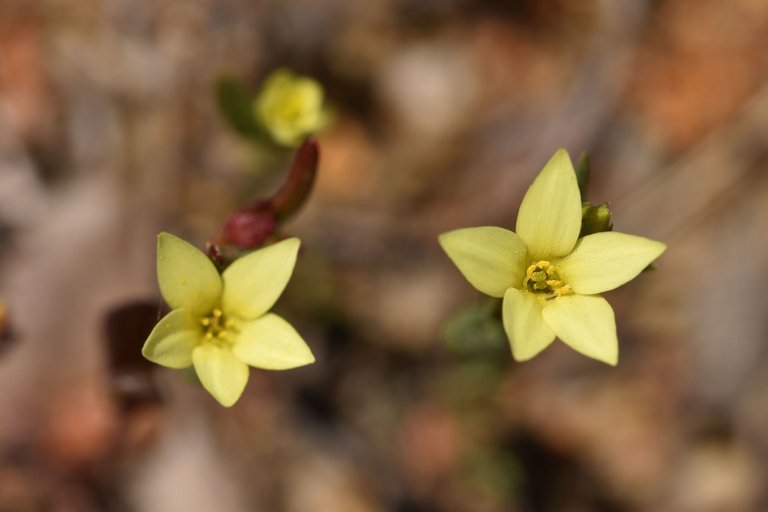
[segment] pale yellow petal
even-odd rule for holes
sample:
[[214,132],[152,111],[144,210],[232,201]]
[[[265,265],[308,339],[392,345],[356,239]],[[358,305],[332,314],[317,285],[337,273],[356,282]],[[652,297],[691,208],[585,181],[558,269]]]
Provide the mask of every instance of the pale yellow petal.
[[255,102],[256,113],[261,123],[272,135],[277,142],[286,145],[296,145],[307,135],[321,128],[323,113],[323,90],[321,85],[313,78],[298,76],[287,70],[277,70],[266,80],[263,88]]
[[157,236],[157,272],[159,285],[162,296],[171,308],[185,308],[194,314],[206,314],[218,305],[221,296],[222,286],[221,277],[213,264],[208,257],[195,247],[187,242],[173,235],[163,232]]
[[577,240],[581,226],[581,199],[576,177],[569,155],[564,149],[559,149],[542,170],[528,190],[522,201],[517,217],[516,232],[527,245],[529,254],[534,259],[547,259],[564,256],[571,252]]
[[274,314],[267,314],[255,320],[250,321],[241,326],[241,331],[233,347],[233,352],[241,361],[258,368],[273,370],[284,370],[307,365],[313,363],[315,359],[310,349],[300,335],[290,324],[280,317]]
[[517,361],[524,361],[532,358],[552,343],[555,338],[554,334],[544,321],[540,302],[530,293],[511,288],[506,291],[503,303],[503,324],[511,345],[513,356]]
[[208,342],[200,345],[195,348],[192,356],[196,372],[204,388],[223,406],[230,407],[239,399],[247,383],[249,374],[247,365],[234,356],[230,349]]
[[548,302],[543,309],[543,318],[551,330],[564,342],[577,351],[587,356],[611,365],[616,365],[618,358],[618,345],[614,313],[611,307],[605,299],[599,296],[575,295],[565,295]]
[[634,278],[666,249],[666,245],[660,242],[641,237],[615,232],[601,232],[584,237],[578,241],[572,253],[556,264],[559,277],[577,293],[591,295],[611,290],[626,283]]
[[202,337],[201,325],[196,317],[187,310],[183,309],[175,309],[158,322],[146,341],[142,349],[142,355],[149,360],[160,365],[172,368],[186,368],[192,364],[192,351],[199,343]]
[[478,290],[493,297],[503,297],[508,287],[521,287],[526,267],[526,246],[519,237],[511,231],[497,227],[476,227],[455,230],[440,235],[439,240],[442,247],[467,280]]
[[224,289],[222,301],[225,314],[254,320],[269,310],[281,295],[291,276],[295,265],[300,243],[299,238],[291,238],[255,251],[234,261],[223,273]]

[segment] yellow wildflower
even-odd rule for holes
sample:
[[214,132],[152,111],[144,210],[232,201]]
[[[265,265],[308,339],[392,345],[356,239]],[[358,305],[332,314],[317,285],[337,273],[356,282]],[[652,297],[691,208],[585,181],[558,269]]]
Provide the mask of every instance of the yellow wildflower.
[[271,74],[266,80],[262,89],[255,100],[255,111],[259,121],[277,143],[286,146],[297,146],[306,137],[319,131],[326,125],[328,117],[327,113],[323,106],[324,96],[322,86],[315,80],[311,78],[297,75],[286,69],[279,69]]
[[204,388],[224,406],[229,407],[237,401],[246,386],[249,374],[248,366],[273,370],[291,369],[314,362],[314,357],[305,342],[289,323],[277,315],[268,312],[282,293],[293,271],[300,243],[297,238],[291,238],[253,252],[236,260],[221,275],[204,254],[189,243],[168,233],[158,235],[157,268],[160,290],[165,300],[173,310],[158,323],[145,343],[141,353],[151,361],[170,368],[185,368],[193,365]]
[[556,337],[586,356],[614,365],[618,362],[618,346],[614,313],[608,302],[599,294],[613,289],[633,279],[666,249],[665,243],[618,232],[599,232],[579,238],[582,219],[582,203],[575,173],[569,156],[565,150],[559,149],[539,174],[523,198],[518,214],[515,232],[498,227],[481,227],[461,229],[442,234],[439,239],[442,247],[461,272],[476,289],[490,296],[503,298],[503,322],[515,360],[522,361],[530,359],[547,347]]

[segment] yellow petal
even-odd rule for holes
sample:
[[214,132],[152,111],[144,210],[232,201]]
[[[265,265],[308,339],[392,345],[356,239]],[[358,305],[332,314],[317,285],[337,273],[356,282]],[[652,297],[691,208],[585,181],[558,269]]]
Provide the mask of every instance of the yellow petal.
[[584,237],[578,241],[572,253],[557,263],[557,270],[562,280],[569,284],[574,292],[588,295],[600,293],[613,289],[626,283],[634,278],[666,249],[666,245],[660,242],[641,237],[615,232],[601,232]]
[[242,325],[242,329],[233,348],[234,355],[248,365],[263,369],[276,370],[283,370],[302,366],[313,363],[315,359],[311,351],[303,339],[290,324],[280,317],[274,314],[268,314],[255,320],[250,321]]
[[493,297],[502,297],[508,288],[521,286],[526,266],[526,248],[520,237],[508,230],[497,227],[477,227],[454,230],[440,235],[439,240],[442,247],[467,280],[478,290]]
[[545,323],[542,314],[542,308],[539,301],[529,293],[512,288],[505,292],[503,304],[503,324],[511,345],[513,356],[517,361],[524,361],[532,358],[552,343],[555,338],[555,334]]
[[531,259],[544,259],[564,256],[571,252],[577,240],[581,226],[581,200],[576,177],[570,158],[564,149],[559,149],[544,167],[528,190],[522,201],[517,218],[516,231],[527,246]]
[[294,268],[300,243],[299,238],[291,238],[253,252],[236,260],[223,272],[224,290],[222,300],[223,307],[226,314],[248,319],[255,319],[269,310],[282,293],[290,278]]
[[173,235],[163,232],[158,235],[157,242],[157,268],[158,280],[161,294],[172,309],[185,308],[194,314],[202,315],[207,313],[217,306],[221,295],[222,285],[221,277],[211,261],[199,250],[187,242]]
[[247,365],[235,357],[229,348],[224,348],[212,343],[203,343],[194,349],[192,356],[196,372],[204,388],[223,406],[230,407],[239,399],[247,383],[249,374]]
[[175,309],[158,322],[146,341],[142,349],[143,356],[154,363],[171,368],[186,368],[192,364],[192,354],[193,350],[201,340],[202,332],[199,321],[187,309]]
[[551,330],[564,342],[577,351],[587,356],[611,365],[616,365],[618,358],[618,345],[614,313],[611,307],[605,299],[599,296],[575,295],[564,295],[549,302],[543,309],[543,318]]

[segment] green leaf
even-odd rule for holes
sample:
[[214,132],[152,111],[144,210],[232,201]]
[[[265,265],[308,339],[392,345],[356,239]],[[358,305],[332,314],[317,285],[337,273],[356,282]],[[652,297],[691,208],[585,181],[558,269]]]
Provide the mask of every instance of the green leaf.
[[249,138],[253,138],[259,136],[261,132],[253,110],[253,97],[243,83],[231,77],[221,77],[216,84],[216,96],[220,113],[229,126],[236,132],[241,135]]
[[505,334],[500,321],[494,313],[497,308],[498,301],[494,300],[494,304],[486,304],[472,305],[462,310],[447,323],[444,329],[444,335],[449,345],[459,353],[475,353],[496,352],[505,346]]
[[587,152],[582,152],[579,157],[575,167],[575,171],[578,185],[583,202],[586,195],[586,189],[589,183],[591,168],[591,158]]
[[434,379],[435,392],[439,400],[455,410],[459,410],[463,413],[479,408],[486,409],[494,399],[499,386],[506,374],[508,358],[500,356],[507,350],[502,334],[499,346],[484,354],[472,354],[473,357],[464,357],[437,374]]
[[502,449],[498,446],[481,446],[469,453],[463,469],[465,473],[464,478],[481,492],[497,502],[503,502],[518,491],[524,482],[524,472],[518,459],[511,453]]

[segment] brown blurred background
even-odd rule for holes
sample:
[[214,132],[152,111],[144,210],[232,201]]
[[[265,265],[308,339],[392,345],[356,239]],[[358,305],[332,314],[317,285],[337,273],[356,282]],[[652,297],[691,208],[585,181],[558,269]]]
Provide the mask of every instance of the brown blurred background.
[[[768,3],[763,0],[525,0],[508,2],[485,0],[0,0],[0,297],[7,303],[9,330],[0,342],[0,511],[441,512],[563,511],[735,512],[768,510],[768,243]],[[212,90],[222,73],[239,78],[256,92],[265,74],[282,65],[321,80],[335,109],[336,121],[320,138],[322,160],[314,196],[285,231],[302,237],[305,251],[278,310],[291,319],[317,354],[317,365],[286,373],[253,372],[244,396],[233,409],[222,409],[183,372],[143,366],[137,356],[144,330],[157,318],[153,237],[164,229],[203,245],[230,211],[249,199],[270,193],[285,174],[287,162],[266,160],[222,123]],[[486,224],[513,227],[520,198],[543,164],[559,146],[593,155],[590,200],[612,202],[616,229],[663,240],[670,246],[654,270],[608,296],[617,313],[621,361],[616,369],[591,361],[557,343],[531,362],[515,364],[494,323],[455,323],[470,308],[486,305],[438,249],[436,235],[449,229]]]

